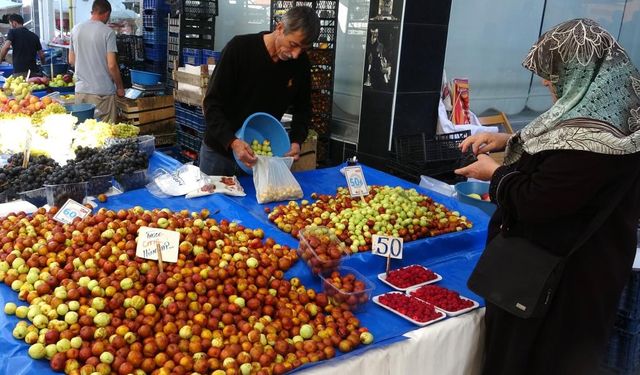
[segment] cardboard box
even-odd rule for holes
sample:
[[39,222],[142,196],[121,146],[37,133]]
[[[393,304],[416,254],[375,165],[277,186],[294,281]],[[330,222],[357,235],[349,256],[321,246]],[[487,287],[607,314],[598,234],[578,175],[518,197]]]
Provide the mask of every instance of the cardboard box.
[[317,150],[317,136],[309,136],[301,146],[300,158],[292,165],[291,171],[294,172],[299,171],[312,170],[316,168]]

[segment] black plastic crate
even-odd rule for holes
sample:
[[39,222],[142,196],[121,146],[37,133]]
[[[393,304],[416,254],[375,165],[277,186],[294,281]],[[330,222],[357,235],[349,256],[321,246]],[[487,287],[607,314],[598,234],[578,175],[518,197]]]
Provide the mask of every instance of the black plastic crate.
[[397,160],[401,162],[420,163],[439,161],[461,160],[462,154],[458,145],[471,134],[468,130],[459,132],[437,135],[432,138],[427,137],[424,133],[413,135],[397,137],[394,140],[395,151]]
[[144,60],[144,43],[143,38],[139,36],[127,35],[118,35],[116,40],[118,52],[118,59],[120,63],[129,64],[134,62]]
[[218,4],[217,0],[183,0],[182,5],[182,13],[185,19],[197,19],[206,18],[218,15]]

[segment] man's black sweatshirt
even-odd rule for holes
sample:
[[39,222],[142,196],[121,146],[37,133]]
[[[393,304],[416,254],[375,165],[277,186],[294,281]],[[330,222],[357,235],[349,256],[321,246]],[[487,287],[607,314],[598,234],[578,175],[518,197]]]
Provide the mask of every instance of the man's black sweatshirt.
[[256,112],[267,112],[279,120],[291,105],[293,113],[290,136],[290,141],[302,144],[306,138],[311,115],[310,82],[310,64],[307,54],[303,53],[295,60],[273,62],[263,40],[264,33],[236,36],[226,45],[211,77],[203,105],[206,125],[204,140],[207,145],[217,151],[232,157],[230,145],[235,138],[235,133],[242,125],[247,117]]

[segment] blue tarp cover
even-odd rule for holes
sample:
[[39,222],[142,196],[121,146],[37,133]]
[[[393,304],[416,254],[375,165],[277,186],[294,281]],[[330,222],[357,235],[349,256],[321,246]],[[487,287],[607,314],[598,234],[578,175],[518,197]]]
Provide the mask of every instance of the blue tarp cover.
[[[456,291],[483,304],[483,300],[468,290],[466,281],[484,246],[489,217],[477,208],[463,204],[456,200],[422,188],[403,180],[368,167],[362,166],[368,185],[386,185],[413,188],[469,218],[474,224],[472,229],[431,238],[405,243],[402,260],[392,260],[392,269],[412,264],[423,264],[444,277],[438,284]],[[154,197],[145,189],[134,190],[111,198],[102,206],[115,210],[139,205],[147,209],[160,208],[198,211],[203,208],[209,209],[216,219],[227,219],[237,221],[247,227],[264,229],[266,236],[274,238],[277,242],[296,248],[299,242],[288,234],[281,231],[267,219],[264,207],[273,207],[279,203],[261,205],[256,202],[254,185],[251,176],[242,176],[240,181],[246,192],[246,197],[230,197],[218,194],[192,199],[180,197],[162,199]],[[27,355],[28,344],[12,338],[12,331],[18,319],[0,312],[0,374],[54,374],[46,360],[33,360]],[[360,347],[347,355],[338,352],[335,360],[360,353],[371,348],[387,345],[404,339],[403,334],[419,327],[373,304],[369,303],[358,315],[362,325],[368,327],[375,337],[374,344]],[[310,200],[311,193],[334,194],[338,186],[346,186],[346,182],[338,167],[296,173],[295,175],[305,194],[304,198]],[[355,268],[375,284],[374,296],[391,290],[388,286],[377,279],[377,274],[385,271],[386,259],[367,252],[348,257],[342,264]],[[287,272],[286,277],[298,276],[306,287],[321,290],[320,279],[312,275],[304,261],[299,261]],[[151,159],[150,165],[151,171],[160,168],[172,170],[181,164],[175,160],[156,152]],[[0,307],[11,301],[24,304],[11,289],[2,283],[0,287]]]

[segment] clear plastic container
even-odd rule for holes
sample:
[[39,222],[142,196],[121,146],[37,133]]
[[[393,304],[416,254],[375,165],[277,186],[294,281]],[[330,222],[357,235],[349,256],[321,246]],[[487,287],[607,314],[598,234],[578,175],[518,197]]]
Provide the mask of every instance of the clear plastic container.
[[147,169],[143,169],[128,174],[116,175],[115,178],[116,184],[115,184],[118,189],[124,192],[145,187],[145,185],[149,182],[148,173]]
[[76,183],[49,185],[45,185],[47,202],[51,206],[61,207],[69,198],[79,203],[83,203],[84,199],[87,195],[88,182],[78,182]]
[[340,264],[341,258],[351,254],[350,249],[332,233],[327,227],[321,226],[309,226],[299,231],[299,242],[298,253],[299,257],[305,261],[314,275],[335,270]]
[[4,192],[0,192],[0,203],[4,203],[7,202],[7,195],[6,191],[2,191]]
[[324,291],[327,295],[331,303],[336,306],[340,306],[355,311],[359,310],[370,300],[372,293],[375,288],[375,285],[353,268],[342,266],[333,271],[320,275]]
[[137,137],[137,139],[139,151],[143,152],[149,157],[151,157],[155,150],[155,136],[153,135],[144,135]]
[[47,204],[47,195],[46,190],[43,186],[42,188],[35,189],[18,193],[18,197],[23,200],[29,202],[37,207],[41,207]]
[[88,182],[87,193],[90,196],[95,196],[107,192],[111,188],[112,184],[113,175],[103,175],[101,176],[95,176],[91,178]]

